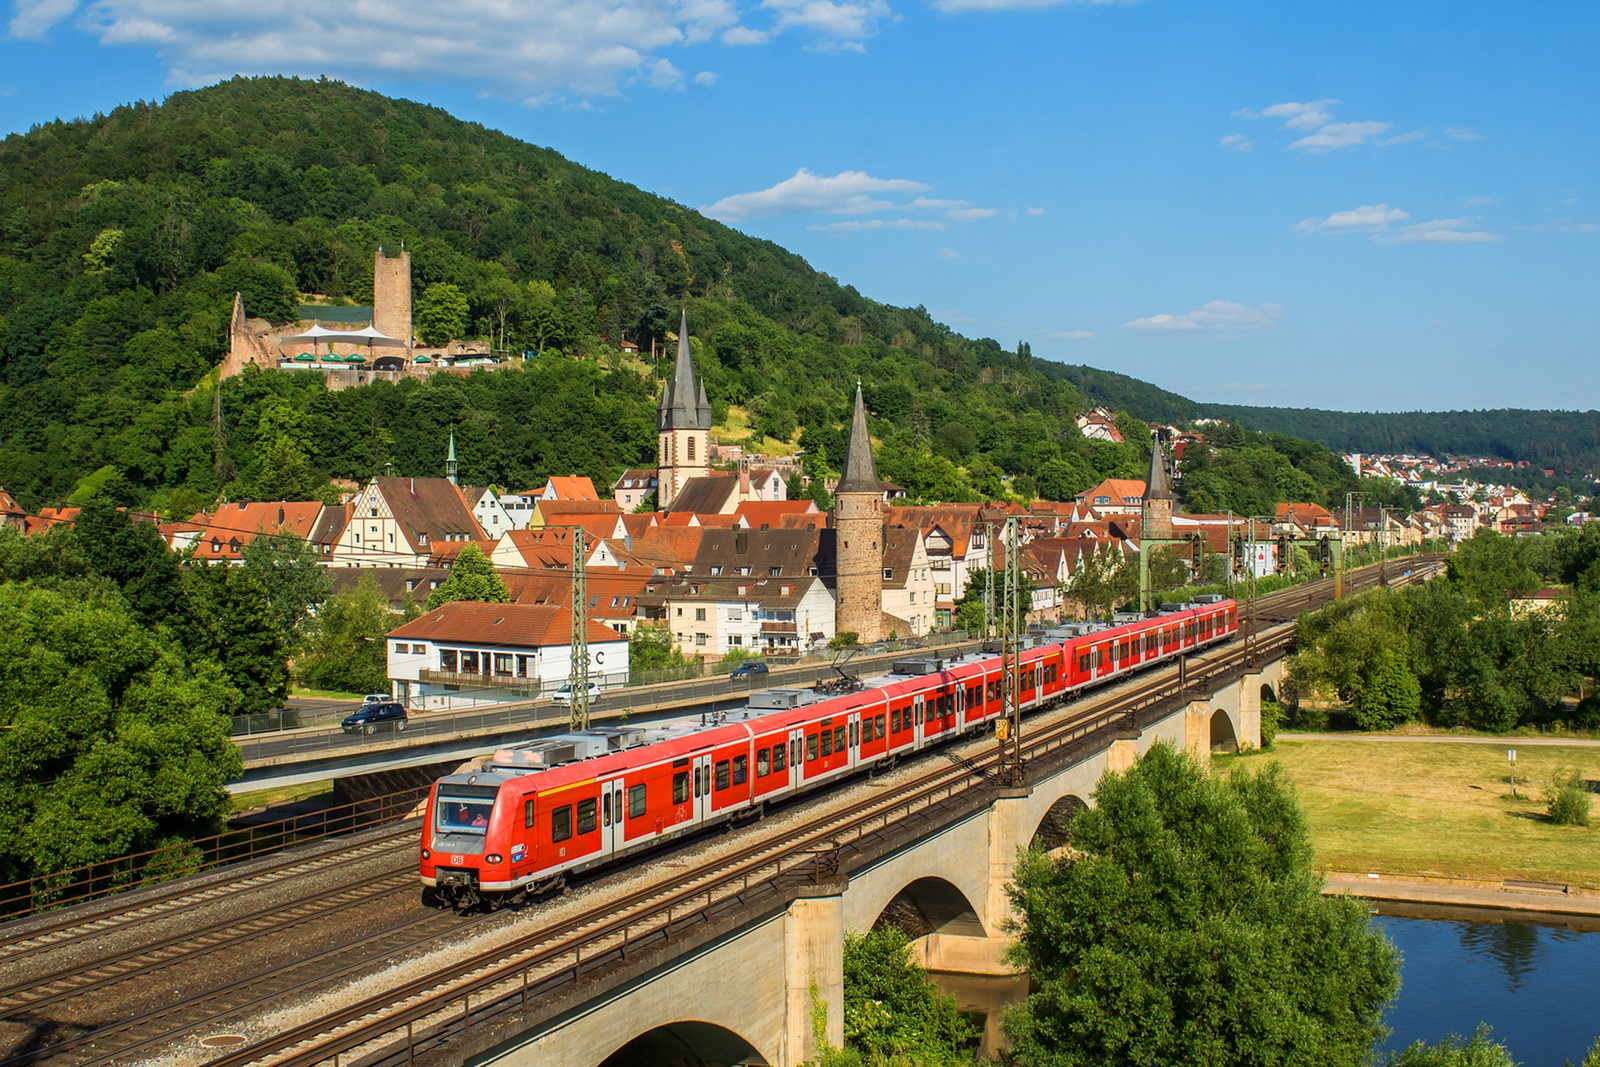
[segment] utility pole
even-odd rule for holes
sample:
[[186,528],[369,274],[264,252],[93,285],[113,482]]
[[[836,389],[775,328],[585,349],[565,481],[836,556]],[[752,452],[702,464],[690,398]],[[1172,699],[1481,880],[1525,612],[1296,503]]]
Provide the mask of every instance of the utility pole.
[[572,589],[569,688],[571,694],[569,725],[573,731],[588,730],[590,723],[589,674],[590,662],[587,635],[587,608],[585,543],[585,529],[581,526],[575,526],[572,535]]
[[1006,785],[1021,785],[1023,780],[1020,724],[1020,656],[1023,617],[1021,571],[1017,516],[1007,517],[1005,528],[1005,570],[1003,580],[1004,603],[1001,614],[1003,709],[1001,717],[996,726],[996,736],[1000,746],[1000,782]]
[[984,630],[983,639],[987,641],[995,637],[997,629],[995,615],[995,554],[994,550],[995,528],[994,523],[985,523],[986,536],[987,565],[985,575],[984,610]]

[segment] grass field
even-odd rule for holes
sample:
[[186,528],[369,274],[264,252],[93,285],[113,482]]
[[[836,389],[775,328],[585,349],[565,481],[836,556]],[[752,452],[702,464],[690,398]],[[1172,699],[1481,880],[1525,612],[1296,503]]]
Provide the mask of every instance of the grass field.
[[333,792],[333,780],[328,780],[295,784],[258,791],[230,794],[230,812],[235,813],[266,805],[274,802],[303,800]]
[[1296,740],[1290,735],[1265,752],[1214,758],[1216,766],[1254,768],[1277,759],[1296,785],[1310,823],[1318,866],[1338,870],[1483,879],[1527,878],[1600,888],[1600,803],[1590,828],[1557,826],[1547,822],[1539,796],[1554,771],[1582,767],[1591,782],[1600,777],[1600,749],[1580,747],[1518,747],[1518,799],[1513,799],[1507,771],[1506,745]]

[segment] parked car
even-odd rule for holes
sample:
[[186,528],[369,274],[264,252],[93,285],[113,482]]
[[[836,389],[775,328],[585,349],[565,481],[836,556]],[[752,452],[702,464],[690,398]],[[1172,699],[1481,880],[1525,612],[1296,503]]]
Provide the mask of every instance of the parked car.
[[[569,682],[564,684],[551,696],[554,703],[565,705],[571,705],[573,698],[573,685]],[[597,683],[590,681],[587,686],[589,700],[592,702],[600,696],[602,691]]]
[[394,699],[388,694],[369,694],[363,697],[362,704],[365,705],[391,703]]
[[751,660],[738,664],[730,673],[730,678],[740,678],[765,675],[770,672],[766,662],[758,660]]
[[344,732],[348,734],[362,733],[373,734],[380,730],[404,731],[407,724],[407,711],[401,704],[391,701],[383,703],[364,703],[360,709],[343,719],[341,724]]

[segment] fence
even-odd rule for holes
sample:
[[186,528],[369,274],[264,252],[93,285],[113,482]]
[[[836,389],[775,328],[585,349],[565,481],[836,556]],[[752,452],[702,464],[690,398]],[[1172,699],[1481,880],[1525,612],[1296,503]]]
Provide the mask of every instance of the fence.
[[420,786],[287,818],[281,821],[232,830],[202,838],[0,885],[0,917],[12,919],[202,872],[211,868],[275,853],[296,845],[350,833],[404,819],[428,793],[429,785]]

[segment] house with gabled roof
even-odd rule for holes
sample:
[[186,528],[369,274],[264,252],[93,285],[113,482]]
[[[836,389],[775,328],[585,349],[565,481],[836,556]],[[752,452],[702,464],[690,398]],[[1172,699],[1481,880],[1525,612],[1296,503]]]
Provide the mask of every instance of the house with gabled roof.
[[1075,503],[1091,508],[1100,516],[1116,514],[1134,514],[1140,512],[1147,483],[1142,480],[1107,478],[1097,485],[1076,496]]
[[496,539],[502,534],[517,527],[515,520],[491,487],[462,487],[462,493],[480,527],[490,539]]
[[225,504],[210,513],[198,513],[185,523],[171,525],[172,531],[168,539],[175,551],[188,551],[197,562],[241,565],[243,551],[256,537],[285,531],[309,541],[325,507],[319,502],[248,502]]
[[460,489],[446,478],[376,477],[351,502],[350,516],[334,545],[331,557],[333,567],[402,567],[420,569],[428,566],[436,542],[482,541],[486,539]]
[[658,484],[658,475],[655,469],[626,469],[612,486],[613,498],[622,511],[630,513],[640,506],[646,499],[655,495]]

